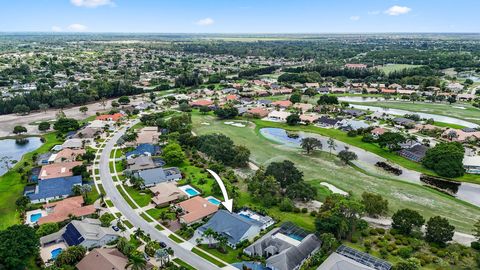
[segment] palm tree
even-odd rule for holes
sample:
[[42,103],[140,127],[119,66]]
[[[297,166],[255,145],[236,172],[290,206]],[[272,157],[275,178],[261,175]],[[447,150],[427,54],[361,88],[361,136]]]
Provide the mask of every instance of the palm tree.
[[147,265],[145,258],[137,254],[131,254],[128,259],[128,263],[126,264],[125,269],[134,270],[145,270]]
[[336,149],[336,144],[333,138],[329,138],[327,142],[329,150],[330,150],[330,155],[331,153],[333,152],[331,151]]
[[203,236],[207,238],[209,242],[209,248],[213,247],[212,246],[212,241],[215,237],[216,236],[216,232],[214,231],[210,228],[206,229],[203,233]]
[[134,233],[135,236],[138,237],[142,236],[144,233],[142,229],[138,228],[137,228]]

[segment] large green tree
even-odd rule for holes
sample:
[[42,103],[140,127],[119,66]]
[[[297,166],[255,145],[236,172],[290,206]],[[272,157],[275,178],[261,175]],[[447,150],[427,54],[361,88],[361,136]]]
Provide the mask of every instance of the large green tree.
[[14,225],[0,232],[0,269],[4,269],[21,270],[25,269],[26,263],[30,257],[35,256],[38,252],[39,242],[34,230],[32,227],[25,225]]
[[401,209],[396,212],[392,217],[392,228],[396,229],[400,232],[407,235],[411,233],[413,229],[418,229],[425,223],[425,219],[416,211],[409,209]]
[[170,142],[163,150],[162,157],[168,164],[175,165],[179,165],[184,161],[185,157],[185,155],[180,145],[176,143]]
[[322,147],[322,143],[319,139],[311,137],[306,137],[308,138],[303,138],[301,142],[301,147],[309,154],[316,149],[321,149]]
[[438,216],[436,216],[429,219],[426,225],[426,231],[425,236],[427,241],[445,245],[446,242],[451,241],[454,234],[455,227],[449,223],[448,219]]
[[388,200],[384,199],[381,195],[372,193],[364,192],[362,195],[362,202],[365,207],[365,211],[368,215],[372,217],[376,217],[381,216],[386,214],[388,210]]
[[440,143],[435,146],[427,151],[425,156],[422,161],[423,166],[436,172],[438,175],[451,178],[458,177],[463,175],[465,171],[463,165],[464,149],[461,143],[455,142],[448,142],[446,143]]
[[283,162],[273,162],[269,164],[266,170],[265,174],[273,176],[277,182],[281,185],[282,188],[285,188],[291,184],[301,182],[303,179],[303,172],[297,169],[294,163],[288,160],[284,160]]
[[63,133],[66,133],[70,131],[74,131],[78,130],[80,126],[77,120],[76,120],[72,118],[68,118],[62,117],[55,122],[53,127],[54,129]]

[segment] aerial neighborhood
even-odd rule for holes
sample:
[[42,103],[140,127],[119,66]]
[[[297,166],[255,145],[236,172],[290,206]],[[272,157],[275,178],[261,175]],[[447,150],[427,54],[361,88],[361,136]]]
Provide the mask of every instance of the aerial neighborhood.
[[294,270],[357,270],[480,269],[480,49],[478,40],[466,35],[325,35],[224,35],[86,34],[45,35],[9,35],[0,39],[0,269],[99,270],[187,269]]

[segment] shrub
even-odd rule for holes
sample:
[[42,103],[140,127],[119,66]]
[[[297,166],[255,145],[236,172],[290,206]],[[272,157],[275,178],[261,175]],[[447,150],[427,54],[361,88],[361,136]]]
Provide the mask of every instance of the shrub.
[[446,256],[446,252],[444,250],[440,250],[435,254],[440,257],[445,257]]
[[364,238],[365,237],[369,236],[369,231],[365,230],[363,230],[362,232],[361,230],[361,234]]
[[389,253],[387,250],[388,249],[383,248],[381,249],[380,250],[380,254],[383,259],[387,258]]
[[436,247],[431,247],[430,250],[433,254],[437,254],[438,250]]
[[307,213],[308,211],[308,209],[306,208],[302,208],[301,212],[303,213]]
[[405,245],[409,245],[410,243],[410,242],[407,238],[403,238],[405,239],[402,239],[402,244]]
[[370,228],[370,235],[376,235],[379,233],[375,230],[377,229],[372,228],[371,230]]
[[295,207],[294,206],[293,212],[296,213],[300,213],[301,210],[299,209],[301,208]]
[[397,247],[396,246],[394,243],[392,243],[387,246],[387,250],[390,252],[394,251]]
[[358,237],[354,236],[352,236],[351,241],[353,243],[357,243],[358,241]]
[[480,250],[480,242],[478,241],[473,242],[471,243],[471,247],[476,250]]
[[393,238],[393,236],[389,234],[387,234],[383,237],[388,241],[391,241]]
[[413,251],[411,247],[403,247],[398,250],[398,255],[405,259],[409,258],[411,255]]
[[310,212],[310,216],[314,216],[313,217],[317,215],[317,211],[314,210]]
[[376,230],[378,234],[383,234],[381,235],[385,234],[385,229],[383,228],[378,228],[374,229]]

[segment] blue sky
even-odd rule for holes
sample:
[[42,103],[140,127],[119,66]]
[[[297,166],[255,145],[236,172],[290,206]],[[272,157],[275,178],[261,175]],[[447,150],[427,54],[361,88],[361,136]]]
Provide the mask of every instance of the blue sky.
[[480,32],[480,1],[476,0],[168,0],[0,0],[0,31],[7,32],[28,31],[51,32],[148,32],[171,33],[347,33],[370,32]]

